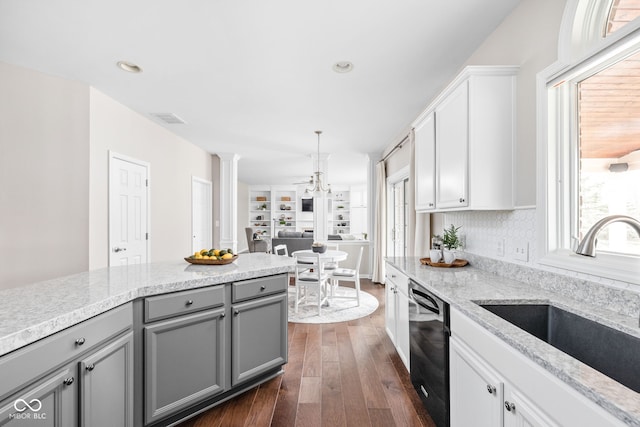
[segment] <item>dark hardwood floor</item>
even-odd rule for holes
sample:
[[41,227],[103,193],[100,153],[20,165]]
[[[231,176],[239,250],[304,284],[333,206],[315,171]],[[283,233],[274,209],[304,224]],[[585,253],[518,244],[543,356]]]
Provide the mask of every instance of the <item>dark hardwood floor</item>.
[[272,426],[276,427],[299,426],[307,427],[370,426],[416,426],[433,427],[433,423],[412,387],[409,375],[384,329],[384,286],[373,283],[369,280],[362,280],[361,289],[377,297],[380,305],[371,316],[353,321],[320,325],[288,323],[289,359],[283,375],[273,379],[180,425],[186,427]]

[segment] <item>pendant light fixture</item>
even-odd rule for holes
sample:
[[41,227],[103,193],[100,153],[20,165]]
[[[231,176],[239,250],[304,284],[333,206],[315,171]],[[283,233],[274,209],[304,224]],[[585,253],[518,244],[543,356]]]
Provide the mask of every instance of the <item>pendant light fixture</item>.
[[323,132],[319,130],[314,131],[318,135],[317,148],[317,168],[312,177],[311,186],[305,190],[305,194],[309,194],[311,193],[315,196],[319,196],[325,193],[330,196],[331,192],[330,184],[323,184],[321,175],[323,174],[320,170],[320,136]]

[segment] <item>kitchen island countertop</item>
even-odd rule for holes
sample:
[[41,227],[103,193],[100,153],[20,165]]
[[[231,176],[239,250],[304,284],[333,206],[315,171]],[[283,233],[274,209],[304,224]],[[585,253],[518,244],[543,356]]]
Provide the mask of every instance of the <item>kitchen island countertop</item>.
[[29,285],[0,291],[0,299],[3,307],[0,313],[0,356],[41,339],[135,299],[148,296],[290,272],[293,268],[293,259],[263,253],[239,254],[233,263],[222,265],[193,265],[183,261],[156,263],[98,269]]

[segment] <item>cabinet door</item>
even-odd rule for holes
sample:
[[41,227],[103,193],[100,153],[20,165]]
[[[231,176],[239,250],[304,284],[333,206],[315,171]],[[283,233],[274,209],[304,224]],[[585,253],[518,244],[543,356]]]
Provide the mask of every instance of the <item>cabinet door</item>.
[[69,366],[39,381],[24,391],[7,399],[0,403],[0,425],[4,426],[27,427],[70,427],[77,426],[77,385],[73,368]]
[[224,344],[225,328],[225,315],[224,308],[184,316],[156,323],[144,328],[145,390],[145,419],[147,423],[160,419],[188,406],[225,390],[224,374],[225,370]]
[[553,421],[538,407],[531,401],[508,384],[505,387],[504,427],[557,427],[560,425]]
[[395,346],[397,340],[396,335],[396,322],[397,324],[396,315],[396,304],[395,299],[396,286],[394,282],[387,278],[385,285],[385,328],[389,337]]
[[469,139],[468,130],[468,82],[464,81],[436,108],[435,114],[436,128],[436,204],[438,209],[447,208],[459,208],[468,206],[468,143]]
[[107,427],[115,425],[126,427],[133,426],[133,332],[129,332],[84,359],[79,364],[81,425],[86,426]]
[[430,113],[426,118],[415,130],[415,209],[418,211],[427,211],[435,209],[436,205],[435,188],[435,178],[436,174],[435,165],[435,155],[436,145],[435,132],[435,120],[434,113]]
[[280,294],[233,305],[232,340],[232,387],[272,369],[279,367],[287,362],[287,293]]
[[486,363],[461,342],[451,336],[450,343],[450,427],[497,427],[502,425],[503,403],[503,393],[504,387],[503,382]]
[[396,348],[408,371],[410,370],[410,356],[409,319],[409,300],[407,295],[401,290],[396,293],[396,320],[397,322],[396,327]]

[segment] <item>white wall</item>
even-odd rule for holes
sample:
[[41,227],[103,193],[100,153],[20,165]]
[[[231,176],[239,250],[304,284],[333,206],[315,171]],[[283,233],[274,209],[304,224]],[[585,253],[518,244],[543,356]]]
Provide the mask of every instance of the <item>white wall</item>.
[[212,178],[212,155],[170,132],[147,118],[131,110],[92,87],[90,93],[90,230],[89,265],[91,269],[108,266],[108,150],[150,163],[150,262],[180,260],[191,252],[191,182],[192,176],[216,182],[217,178]]
[[89,87],[83,84],[69,81],[0,62],[0,288],[8,288],[83,271],[88,269],[89,211],[89,169],[87,161],[89,150]]

